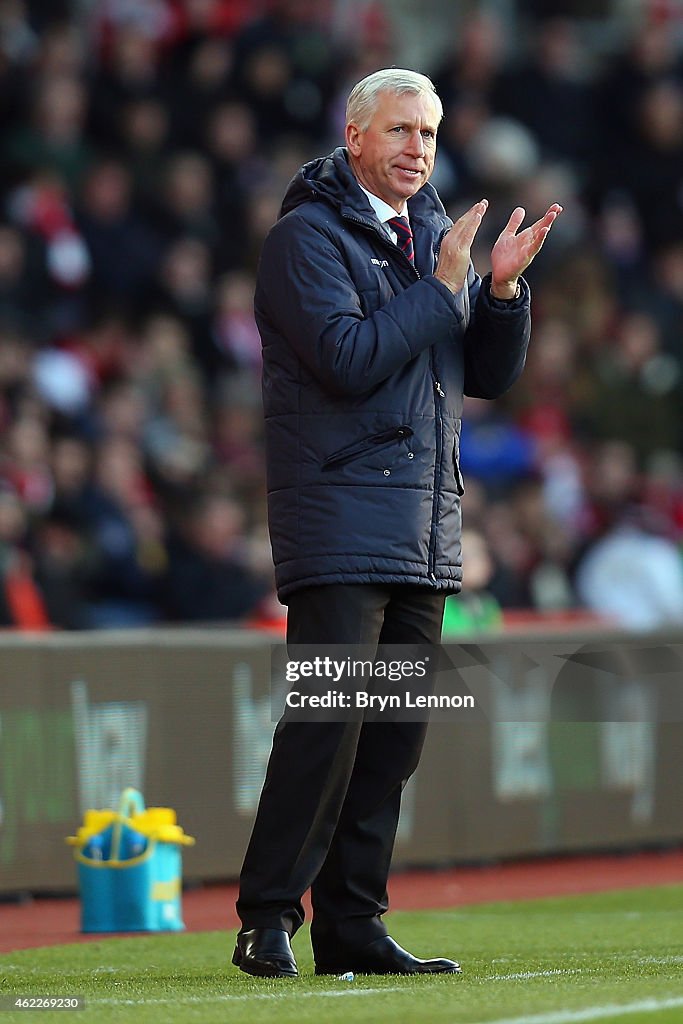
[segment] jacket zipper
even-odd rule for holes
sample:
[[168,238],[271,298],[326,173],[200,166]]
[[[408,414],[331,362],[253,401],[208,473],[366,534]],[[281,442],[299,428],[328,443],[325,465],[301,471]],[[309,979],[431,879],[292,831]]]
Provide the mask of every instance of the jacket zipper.
[[[435,410],[436,447],[433,503],[429,547],[428,576],[432,582],[436,582],[436,542],[439,488],[441,473],[442,449],[442,417],[440,401],[445,395],[440,383],[436,379],[433,363],[433,353],[430,347],[430,366],[435,392],[434,398]],[[344,215],[346,219],[363,227],[377,236],[393,252],[398,252],[405,262],[412,268],[418,279],[422,277],[413,262],[376,227],[359,218],[349,215]],[[449,229],[444,229],[438,241],[434,256],[436,266],[443,238]]]
[[433,353],[430,348],[430,368],[434,389],[434,397],[436,445],[435,460],[432,514],[429,547],[428,575],[431,581],[435,583],[437,579],[436,574],[436,550],[438,507],[440,485],[442,468],[441,468],[443,445],[443,440],[441,399],[446,398],[445,393],[440,383],[436,378],[433,360]]
[[442,232],[438,239],[437,244],[434,250],[434,261],[435,271],[437,267],[443,240],[450,229],[451,228],[445,228]]

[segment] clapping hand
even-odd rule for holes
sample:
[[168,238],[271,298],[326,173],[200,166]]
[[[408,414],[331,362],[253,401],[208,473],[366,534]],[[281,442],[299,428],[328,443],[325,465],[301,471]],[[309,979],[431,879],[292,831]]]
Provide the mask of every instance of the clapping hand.
[[[529,227],[518,233],[526,212],[522,207],[516,207],[493,247],[491,255],[492,277],[491,291],[494,297],[501,299],[511,299],[516,295],[518,278],[538,253],[555,219],[562,211],[560,204],[552,204],[544,216]],[[488,201],[483,199],[471,207],[453,226],[443,240],[435,276],[454,292],[461,290],[465,283],[471,257],[470,250],[479,227],[488,207]]]
[[499,236],[492,249],[491,256],[492,278],[491,291],[494,297],[507,300],[515,296],[519,277],[541,249],[553,223],[563,208],[558,204],[552,204],[543,217],[529,227],[518,233],[526,212],[522,207],[515,208],[507,224]]
[[443,239],[435,273],[435,277],[443,282],[455,294],[462,289],[465,283],[470,262],[470,249],[488,206],[488,201],[484,199],[475,204],[455,222]]

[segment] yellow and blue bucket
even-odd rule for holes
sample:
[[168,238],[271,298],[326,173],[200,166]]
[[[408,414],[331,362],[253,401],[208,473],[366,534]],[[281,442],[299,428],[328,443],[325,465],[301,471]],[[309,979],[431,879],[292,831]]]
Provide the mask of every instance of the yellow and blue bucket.
[[177,823],[175,811],[170,808],[145,808],[143,796],[132,787],[122,793],[119,810],[88,810],[76,836],[67,837],[66,842],[73,846],[77,864],[81,902],[81,932],[179,931],[185,927],[182,918],[182,846],[193,845],[195,841]]

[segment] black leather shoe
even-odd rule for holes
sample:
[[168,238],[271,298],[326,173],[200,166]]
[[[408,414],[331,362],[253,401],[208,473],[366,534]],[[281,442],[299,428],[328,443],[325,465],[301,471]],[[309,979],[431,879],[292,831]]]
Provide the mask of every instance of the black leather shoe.
[[315,975],[339,975],[350,971],[362,974],[388,974],[461,973],[460,963],[445,958],[422,960],[415,957],[401,947],[389,936],[382,936],[363,947],[351,950],[341,948],[328,958],[316,955]]
[[244,972],[257,977],[297,977],[298,971],[291,947],[289,934],[284,930],[269,928],[256,928],[238,933],[236,946],[231,962]]

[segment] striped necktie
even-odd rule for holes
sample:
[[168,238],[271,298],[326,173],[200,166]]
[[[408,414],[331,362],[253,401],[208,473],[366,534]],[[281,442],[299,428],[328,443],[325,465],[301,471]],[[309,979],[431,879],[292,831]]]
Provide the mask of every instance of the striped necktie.
[[387,221],[388,226],[393,229],[397,236],[397,245],[413,264],[414,262],[413,237],[409,222],[407,218],[402,216],[397,216]]

